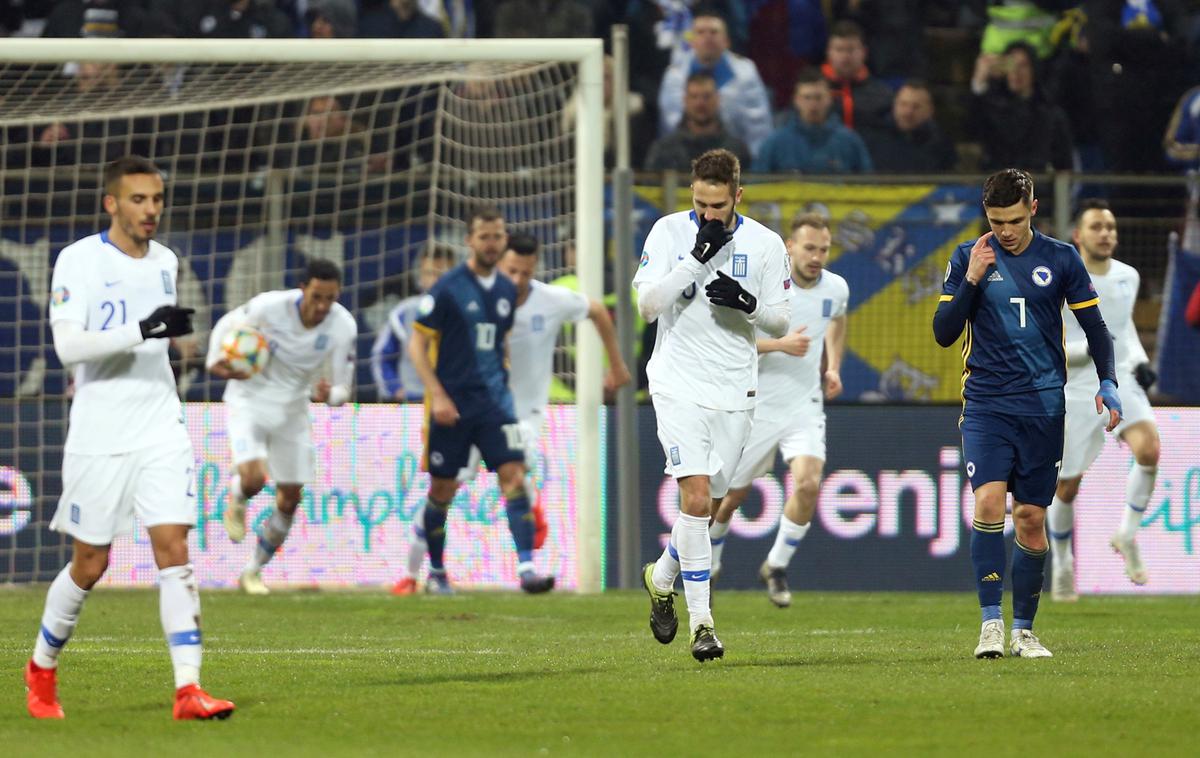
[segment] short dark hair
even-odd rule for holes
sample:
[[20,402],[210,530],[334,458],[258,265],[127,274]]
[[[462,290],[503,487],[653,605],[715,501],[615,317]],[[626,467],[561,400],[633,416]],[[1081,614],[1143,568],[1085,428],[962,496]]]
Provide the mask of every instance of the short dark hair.
[[820,230],[829,230],[829,221],[821,214],[810,212],[800,214],[793,218],[791,225],[791,233],[794,233],[802,227],[811,227]]
[[802,85],[809,84],[824,83],[828,83],[826,79],[820,70],[811,66],[805,66],[798,71],[793,89],[793,93]]
[[340,284],[342,276],[341,271],[337,264],[327,259],[315,258],[310,258],[303,273],[301,280],[301,285],[307,285],[309,281],[315,279],[323,281],[334,281]]
[[1001,208],[1010,206],[1020,202],[1027,207],[1031,206],[1033,197],[1034,183],[1030,174],[1020,169],[1010,168],[998,172],[988,177],[983,186],[983,203],[985,207]]
[[702,71],[695,71],[688,76],[685,83],[685,88],[694,83],[712,83],[716,87],[716,80],[713,74],[709,72],[700,70]]
[[865,42],[865,36],[862,27],[857,23],[851,20],[844,19],[834,23],[830,30],[829,35],[830,39],[835,37],[844,39],[849,38],[853,38]]
[[503,221],[504,217],[497,207],[488,205],[489,206],[479,206],[473,210],[467,221],[467,229],[469,234],[473,232],[476,221],[488,222],[497,221]]
[[510,234],[508,237],[507,249],[524,256],[537,255],[540,245],[539,241],[530,234]]
[[897,89],[897,93],[900,89],[907,88],[925,91],[932,96],[932,92],[928,83],[926,80],[914,77],[904,80]]
[[1036,65],[1040,59],[1036,49],[1029,42],[1022,40],[1016,40],[1007,44],[1003,51],[1003,55],[1007,55],[1013,52],[1018,51],[1024,52],[1032,63]]
[[1074,221],[1076,226],[1080,224],[1085,213],[1090,210],[1102,210],[1111,211],[1110,205],[1106,200],[1098,198],[1090,198],[1079,201]]
[[161,172],[155,164],[147,158],[136,155],[127,155],[116,159],[105,165],[102,178],[104,194],[115,195],[117,191],[117,184],[123,176],[141,174],[152,174],[162,176]]
[[740,185],[740,162],[736,155],[727,149],[714,149],[706,152],[692,161],[692,179],[727,185],[735,193]]

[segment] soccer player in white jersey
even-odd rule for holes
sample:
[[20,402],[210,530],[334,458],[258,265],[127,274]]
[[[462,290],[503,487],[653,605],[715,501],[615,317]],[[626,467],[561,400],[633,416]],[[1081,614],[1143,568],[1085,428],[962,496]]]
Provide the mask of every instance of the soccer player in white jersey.
[[75,629],[84,600],[106,570],[113,537],[130,530],[135,513],[146,528],[159,571],[160,615],[175,673],[174,719],[227,718],[235,708],[231,702],[210,697],[198,686],[201,661],[200,604],[196,581],[188,555],[187,532],[195,523],[194,458],[168,357],[168,339],[191,333],[191,309],[177,307],[178,259],[171,250],[152,240],[164,207],[164,182],[153,162],[129,155],[105,166],[103,177],[103,208],[112,217],[109,229],[63,248],[55,263],[49,315],[56,352],[64,365],[72,369],[75,389],[64,452],[61,497],[50,527],[73,538],[73,558],[51,583],[32,657],[25,669],[28,711],[34,718],[64,718],[56,684],[57,659]]
[[[603,305],[565,287],[543,283],[533,278],[537,266],[539,242],[530,235],[509,234],[505,253],[497,265],[497,270],[516,284],[517,296],[513,327],[508,336],[508,352],[517,358],[510,361],[508,383],[525,450],[526,475],[525,480],[526,492],[536,493],[535,485],[538,443],[543,426],[543,413],[548,403],[556,342],[563,325],[588,319],[596,326],[609,361],[609,369],[604,376],[604,388],[612,392],[632,379],[621,356],[612,319]],[[405,575],[393,587],[392,594],[407,595],[417,592],[417,580],[427,549],[420,520],[415,518],[410,541]],[[544,541],[547,527],[542,505],[536,501],[532,507],[535,525],[534,548],[540,548]],[[477,448],[472,448],[468,464],[460,474],[460,482],[470,481],[476,475],[481,457]]]
[[791,331],[779,340],[760,334],[757,343],[759,355],[759,387],[751,435],[730,485],[730,491],[722,501],[709,530],[712,545],[714,574],[720,569],[723,546],[733,514],[747,498],[753,481],[772,470],[777,448],[792,472],[793,486],[782,513],[774,545],[759,570],[771,601],[780,608],[790,606],[791,598],[785,571],[799,544],[807,532],[816,506],[826,454],[824,401],[841,394],[840,368],[845,346],[849,289],[843,277],[824,269],[832,241],[827,222],[816,214],[797,217],[786,243],[791,261]]
[[[222,521],[231,540],[241,542],[246,533],[245,519],[247,503],[265,487],[268,476],[276,483],[276,505],[260,529],[256,546],[238,581],[247,594],[262,595],[269,593],[260,572],[287,538],[305,483],[311,481],[315,472],[309,400],[337,407],[351,397],[357,324],[350,312],[337,302],[341,287],[341,272],[334,262],[312,258],[305,269],[300,288],[262,293],[224,316],[213,329],[207,360],[208,369],[218,377],[230,379],[223,398],[227,409],[227,427],[236,471],[229,483],[229,497]],[[272,354],[263,371],[251,377],[235,372],[223,357],[221,343],[227,333],[239,326],[253,326],[266,335]],[[332,383],[321,374],[327,362],[332,374]]]
[[[1130,448],[1135,462],[1128,474],[1123,520],[1109,544],[1123,557],[1127,575],[1134,584],[1143,585],[1149,580],[1135,538],[1155,485],[1161,443],[1151,406],[1145,392],[1157,380],[1133,323],[1133,311],[1141,279],[1135,268],[1113,258],[1118,241],[1116,218],[1104,201],[1084,201],[1077,217],[1073,240],[1080,252],[1100,301],[1101,313],[1113,337],[1123,418],[1114,433]],[[1096,414],[1093,399],[1098,385],[1084,334],[1074,318],[1064,318],[1067,362],[1065,446],[1055,496],[1047,514],[1053,570],[1051,593],[1053,600],[1076,601],[1072,539],[1075,500],[1083,474],[1103,450],[1104,420]]]
[[646,372],[668,473],[678,481],[681,511],[661,558],[644,566],[643,581],[651,601],[651,628],[657,641],[667,645],[674,639],[678,624],[673,603],[675,576],[682,575],[690,624],[693,655],[699,662],[723,656],[724,647],[715,634],[710,602],[711,549],[708,523],[720,499],[725,496],[750,431],[757,387],[756,328],[774,338],[785,336],[790,319],[785,283],[790,280],[785,247],[777,233],[735,211],[742,194],[738,159],[730,152],[719,149],[706,152],[693,162],[692,183],[693,209],[659,218],[649,233],[633,284],[638,290],[638,308],[648,323],[658,320],[656,343]]

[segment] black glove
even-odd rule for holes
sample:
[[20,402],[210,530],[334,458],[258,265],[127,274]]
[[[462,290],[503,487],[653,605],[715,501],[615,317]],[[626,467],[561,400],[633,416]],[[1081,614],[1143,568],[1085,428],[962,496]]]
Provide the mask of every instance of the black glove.
[[705,292],[712,304],[720,306],[734,308],[749,314],[753,313],[757,305],[757,299],[743,288],[737,281],[718,270],[716,279],[707,284]]
[[1134,368],[1134,376],[1136,381],[1144,390],[1148,391],[1153,384],[1157,381],[1158,376],[1149,363],[1141,363]]
[[712,219],[703,224],[698,231],[692,254],[700,263],[705,264],[715,256],[723,246],[731,241],[734,232],[726,229],[723,223],[718,219]]
[[154,310],[147,318],[139,322],[143,339],[176,337],[192,333],[193,329],[191,319],[194,309],[190,308],[182,308],[171,305],[163,305]]

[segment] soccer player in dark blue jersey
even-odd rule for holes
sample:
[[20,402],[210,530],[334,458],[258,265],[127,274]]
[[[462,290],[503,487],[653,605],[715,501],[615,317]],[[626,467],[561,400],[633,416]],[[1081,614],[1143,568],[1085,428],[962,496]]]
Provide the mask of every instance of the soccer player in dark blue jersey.
[[1001,606],[1006,550],[1003,538],[1006,492],[1012,491],[1015,546],[1012,564],[1013,623],[1009,653],[1022,657],[1052,657],[1031,630],[1043,582],[1047,545],[1045,513],[1054,495],[1063,450],[1066,370],[1062,308],[1064,300],[1084,330],[1100,381],[1095,401],[1098,415],[1107,409],[1109,432],[1120,422],[1121,410],[1115,375],[1113,343],[1101,316],[1098,298],[1082,260],[1072,245],[1043,235],[1032,228],[1031,220],[1037,209],[1032,178],[1024,171],[1008,168],[989,177],[983,187],[983,206],[991,230],[975,242],[958,245],[949,262],[933,328],[937,343],[949,348],[964,332],[963,412],[960,422],[967,473],[975,495],[971,552],[983,622],[976,658],[994,658],[1004,656],[1004,633]]
[[[505,498],[508,521],[518,554],[520,587],[531,594],[552,590],[555,577],[537,575],[533,565],[534,521],[525,482],[524,444],[508,386],[507,336],[513,324],[517,292],[513,282],[497,272],[496,265],[506,249],[507,237],[504,219],[497,210],[488,208],[475,211],[468,223],[469,260],[443,275],[420,302],[409,354],[426,391],[427,427],[425,465],[432,479],[427,501],[414,517],[427,543],[431,569],[427,589],[444,595],[452,592],[443,561],[447,512],[458,486],[457,473],[467,464],[472,446],[478,447],[489,470],[496,472]],[[394,591],[401,595],[413,588],[398,584]]]

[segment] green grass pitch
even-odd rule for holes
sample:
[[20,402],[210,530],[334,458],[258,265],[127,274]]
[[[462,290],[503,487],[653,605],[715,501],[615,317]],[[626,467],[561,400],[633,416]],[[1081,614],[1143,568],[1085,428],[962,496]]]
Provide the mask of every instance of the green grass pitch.
[[397,598],[375,593],[278,593],[264,599],[212,592],[203,594],[205,651],[203,684],[215,695],[235,700],[239,710],[226,722],[175,723],[170,719],[171,675],[154,592],[99,590],[90,598],[59,670],[66,722],[35,722],[26,715],[21,671],[38,627],[45,587],[0,590],[0,723],[0,745],[5,756],[446,755],[796,755],[1197,754],[1197,682],[1200,678],[1200,600],[1193,598],[1085,598],[1073,607],[1044,602],[1037,628],[1055,659],[977,661],[970,656],[979,631],[973,594],[798,594],[791,610],[777,610],[758,592],[717,592],[715,613],[726,659],[701,665],[692,660],[683,633],[668,648],[652,640],[645,593],[613,592],[597,597],[490,594]]

